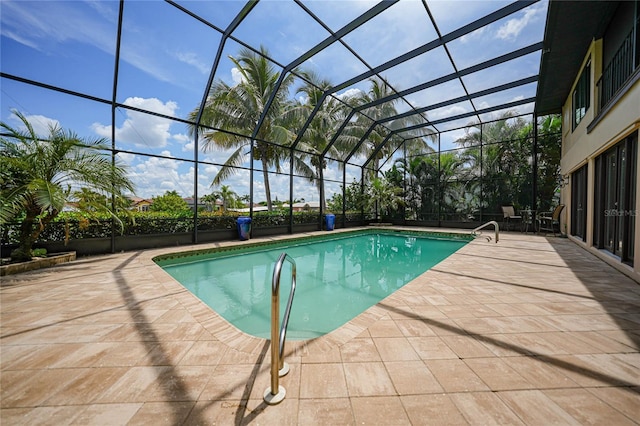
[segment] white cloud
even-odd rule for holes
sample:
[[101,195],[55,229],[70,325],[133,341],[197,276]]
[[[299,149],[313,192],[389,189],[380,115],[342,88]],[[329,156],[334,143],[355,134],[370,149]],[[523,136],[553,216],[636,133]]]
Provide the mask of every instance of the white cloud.
[[434,121],[435,120],[443,118],[455,116],[461,114],[468,112],[467,109],[459,105],[454,105],[444,108],[440,108],[429,112],[428,116],[430,120]]
[[[42,115],[29,115],[23,114],[27,120],[31,125],[38,136],[45,137],[50,134],[49,130],[50,126],[53,127],[61,127],[59,121]],[[11,126],[20,130],[27,130],[23,123],[16,115],[12,113],[9,119],[12,123],[16,123]]]
[[[97,49],[110,56],[114,56],[114,32],[118,14],[117,2],[103,1],[68,2],[54,1],[41,2],[2,0],[0,31],[3,36],[50,56],[68,57],[77,54],[68,48],[75,43]],[[149,28],[138,27],[140,21],[130,18],[125,20],[123,29],[126,40],[121,47],[120,58],[134,67],[148,74],[158,80],[190,89],[189,85],[193,79],[178,78],[184,76],[184,69],[178,70],[174,66],[177,60],[197,69],[199,73],[208,73],[209,65],[200,60],[201,55],[189,51],[178,45],[182,41],[175,38],[164,38],[164,32],[155,33]]]
[[96,11],[99,15],[105,19],[110,22],[117,22],[118,17],[118,13],[117,9],[110,6],[106,5],[104,1],[98,0],[85,0],[84,2],[90,7]]
[[[201,154],[199,159],[202,161],[214,163],[221,164],[225,163],[228,158],[238,149],[234,148],[225,149],[221,148],[217,145],[213,144],[212,147],[205,150],[204,142],[201,138],[200,143],[200,152]],[[242,166],[249,167],[249,148],[245,145],[242,149],[243,158],[243,162]]]
[[497,30],[496,37],[504,40],[512,40],[516,38],[522,31],[536,16],[541,10],[541,9],[532,8],[525,11],[520,18],[514,18],[510,19]]
[[244,79],[244,77],[240,71],[235,67],[234,66],[231,70],[231,75],[234,85],[240,84]]
[[463,43],[467,43],[473,40],[473,39],[480,38],[484,33],[486,29],[486,27],[482,27],[468,34],[466,34],[459,38],[460,42]]
[[103,17],[97,18],[89,9],[76,7],[72,2],[40,2],[36,8],[32,2],[2,0],[2,35],[30,47],[47,53],[64,42],[71,41],[92,45],[105,52],[113,55],[113,36],[110,25],[104,21],[105,7],[98,8],[92,7],[92,11],[102,10]]
[[359,96],[362,92],[361,90],[356,88],[357,89],[352,88],[347,90],[342,93],[336,95],[336,97],[342,100],[347,99],[345,98],[355,97]]
[[[215,176],[218,172],[220,169],[220,167],[215,165],[207,164],[205,164],[200,166],[200,170],[205,173],[206,173],[206,176]],[[211,178],[206,178],[210,181],[211,181]]]
[[[167,191],[175,190],[181,195],[186,197],[191,195],[193,191],[193,171],[192,167],[182,167],[184,163],[168,158],[164,158],[135,156],[135,160],[143,160],[131,165],[129,171],[129,176],[134,184],[136,191],[136,195],[145,198],[149,198],[163,194]],[[161,155],[172,157],[171,152],[164,150]]]
[[124,164],[129,165],[133,164],[133,163],[137,156],[135,154],[123,152],[119,152],[117,155],[117,159],[118,157]]
[[[237,169],[235,173],[231,175],[220,184],[229,186],[235,192],[240,195],[249,194],[249,190],[250,174],[249,170],[243,169]],[[210,193],[217,188],[211,188],[211,183],[221,168],[221,166],[213,164],[199,164],[199,188],[202,187],[204,191],[198,193],[202,195]],[[224,163],[232,151],[225,153],[220,153],[217,151],[214,153],[210,152],[201,155],[200,160],[203,161],[221,164]],[[262,177],[262,171],[254,171],[254,181]],[[246,161],[244,166],[248,166],[248,161]]]
[[194,147],[194,143],[193,139],[189,136],[185,134],[176,134],[172,135],[172,139],[179,143],[182,147],[182,151],[185,152],[193,152]]
[[34,49],[39,50],[39,46],[35,41],[31,40],[27,37],[24,37],[10,30],[5,28],[2,32],[2,36],[6,37],[26,46]]
[[[116,128],[116,141],[120,143],[128,143],[143,147],[164,147],[172,136],[169,131],[172,122],[160,117],[136,111],[125,109],[124,112],[126,118],[121,127]],[[178,108],[176,103],[171,101],[164,103],[156,98],[146,98],[132,97],[125,100],[124,104],[133,107],[170,116],[174,116],[175,112]],[[105,125],[98,123],[93,123],[91,127],[98,135],[105,137],[111,137],[111,125]]]
[[466,135],[466,134],[464,129],[457,129],[457,130],[441,133],[441,137],[440,144],[442,150],[446,150],[459,147],[454,142]]
[[[236,192],[239,196],[249,194],[250,190],[249,186],[250,178],[250,170],[238,169],[237,171],[222,182],[221,185],[226,185],[230,187],[232,191]],[[201,172],[205,173],[199,181],[207,188],[203,194],[210,193],[219,188],[219,186],[213,187],[210,186],[220,167],[216,166],[210,166]],[[261,171],[254,171],[254,188],[256,200],[259,200],[258,192],[264,194],[264,186],[261,181],[262,173]]]
[[395,3],[386,10],[344,37],[345,41],[371,66],[376,66],[394,58],[427,42],[437,38],[437,34],[432,26],[428,24],[429,19],[422,2],[416,1],[403,1]]
[[176,58],[180,61],[194,67],[201,73],[206,75],[210,72],[210,67],[199,59],[197,54],[194,52],[176,52]]

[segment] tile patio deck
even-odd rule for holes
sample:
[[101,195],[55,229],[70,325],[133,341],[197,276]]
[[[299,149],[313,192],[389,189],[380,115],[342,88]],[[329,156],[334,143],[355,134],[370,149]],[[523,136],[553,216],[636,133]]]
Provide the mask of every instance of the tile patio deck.
[[281,404],[267,407],[262,397],[269,384],[269,343],[238,332],[150,261],[158,254],[184,250],[188,247],[140,251],[85,258],[53,268],[2,278],[0,293],[1,424],[159,425],[168,424],[389,425],[418,424],[596,424],[623,425],[640,423],[640,286],[566,239],[503,232],[498,245],[479,238],[335,332],[309,342],[287,342],[287,359],[292,371],[280,381],[288,394]]

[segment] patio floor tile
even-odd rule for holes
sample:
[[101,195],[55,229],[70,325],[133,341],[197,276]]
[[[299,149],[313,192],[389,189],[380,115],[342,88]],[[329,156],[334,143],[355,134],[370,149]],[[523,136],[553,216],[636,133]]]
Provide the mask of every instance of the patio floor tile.
[[370,338],[356,338],[344,344],[340,349],[342,360],[342,362],[358,362],[377,361],[381,361],[380,355],[372,339]]
[[286,390],[286,398],[279,405],[267,406],[262,397],[270,388],[270,341],[243,334],[180,285],[150,260],[156,255],[237,242],[149,250],[83,258],[52,268],[3,278],[0,285],[0,424],[88,425],[118,425],[265,424],[294,425],[341,424],[419,425],[564,424],[640,424],[640,286],[566,239],[514,233],[502,233],[498,244],[479,238],[333,332],[312,340],[286,342],[285,353],[290,372],[278,381]]
[[175,424],[183,424],[195,406],[195,402],[190,401],[188,402],[150,402],[144,403],[127,423],[130,426],[138,426],[150,425],[157,426]]
[[301,364],[300,395],[301,398],[333,398],[348,397],[348,393],[343,364]]
[[524,424],[520,418],[493,392],[471,392],[469,393],[459,393],[449,394],[452,400],[460,411],[469,424],[488,425],[520,425]]
[[396,390],[399,395],[414,395],[434,393],[442,393],[443,389],[423,361],[398,361],[394,362],[385,362],[385,366]]
[[412,425],[414,426],[429,425],[439,425],[446,426],[467,425],[468,423],[451,399],[449,395],[441,394],[433,394],[429,395],[418,395],[402,396],[401,400]]
[[457,359],[449,360],[426,360],[425,362],[429,369],[434,375],[446,392],[459,392],[482,391],[489,390],[488,386],[470,369],[464,361]]
[[511,391],[501,392],[498,394],[501,400],[515,413],[526,424],[574,424],[579,426],[580,422],[569,414],[539,390],[524,390],[520,391]]
[[356,397],[365,396],[388,395],[395,395],[397,394],[387,370],[382,362],[372,362],[368,363],[350,363],[344,364],[345,375],[349,396]]
[[584,389],[556,389],[552,390],[546,390],[542,392],[581,424],[602,425],[606,424],[613,425],[632,425],[636,423],[617,410]]
[[409,425],[410,421],[399,397],[394,397],[377,396],[373,397],[366,397],[352,398],[351,402],[356,424],[360,425],[364,424],[369,425],[373,425],[386,426],[391,424],[396,425]]
[[355,425],[350,399],[348,398],[333,398],[331,399],[301,399],[299,403],[298,424],[311,426],[316,425],[339,425],[350,426]]

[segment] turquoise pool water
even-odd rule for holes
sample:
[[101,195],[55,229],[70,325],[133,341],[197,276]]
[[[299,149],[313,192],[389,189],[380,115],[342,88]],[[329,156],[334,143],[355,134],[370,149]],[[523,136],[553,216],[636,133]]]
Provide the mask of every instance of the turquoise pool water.
[[[225,319],[244,332],[259,337],[270,338],[270,315],[271,283],[274,264],[284,250],[295,260],[297,268],[297,286],[287,333],[287,339],[299,340],[317,337],[336,329],[403,286],[465,245],[470,239],[445,239],[399,233],[367,232],[360,234],[337,235],[333,238],[307,239],[204,254],[200,253],[156,260],[168,273]],[[281,277],[281,316],[284,311],[291,284],[291,266],[285,261]]]

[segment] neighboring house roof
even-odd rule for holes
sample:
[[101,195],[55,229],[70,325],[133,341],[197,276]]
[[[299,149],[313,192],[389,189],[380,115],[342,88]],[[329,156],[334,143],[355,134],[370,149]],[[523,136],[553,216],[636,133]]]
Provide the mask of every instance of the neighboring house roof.
[[148,199],[132,196],[127,198],[132,202],[130,209],[140,210],[140,209],[153,204],[153,199]]
[[143,204],[148,203],[146,204],[151,204],[153,203],[153,199],[148,199],[137,197],[132,197],[127,197],[132,201],[133,205]]
[[[250,208],[249,207],[245,208],[230,208],[226,210],[244,213],[246,213],[250,212]],[[268,211],[268,207],[266,206],[254,206],[253,209],[254,212],[259,211]]]
[[[302,209],[306,208],[313,209],[319,209],[321,204],[317,201],[312,201],[310,202],[302,202],[294,203],[293,206],[294,209]],[[283,204],[282,207],[284,208],[289,208],[289,204]]]
[[[192,205],[194,204],[194,198],[192,197],[184,197],[183,199],[187,204]],[[204,202],[199,197],[198,202],[198,204],[204,204]]]

